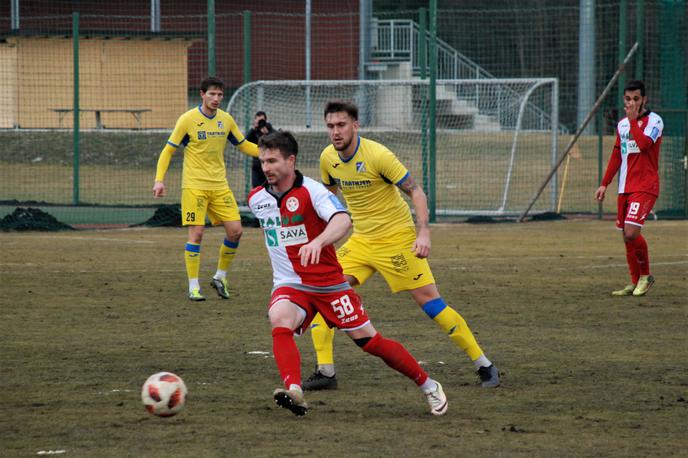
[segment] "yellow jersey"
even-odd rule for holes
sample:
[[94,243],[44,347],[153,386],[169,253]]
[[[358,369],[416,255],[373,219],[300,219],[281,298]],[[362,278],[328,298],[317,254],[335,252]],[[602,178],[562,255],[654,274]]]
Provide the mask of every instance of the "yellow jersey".
[[[180,116],[172,133],[166,143],[175,148],[185,144],[182,180],[182,188],[189,188],[201,190],[216,190],[228,188],[224,155],[227,140],[247,154],[252,155],[253,151],[249,152],[245,143],[253,145],[257,157],[257,149],[254,144],[246,141],[244,136],[231,115],[222,110],[218,109],[214,116],[210,117],[203,113],[200,105],[188,111]],[[160,164],[155,179],[161,182],[167,169],[166,165],[162,171]]]
[[409,206],[401,195],[398,188],[409,176],[409,171],[388,148],[381,144],[358,136],[355,153],[348,159],[343,159],[331,144],[325,148],[320,157],[321,180],[327,186],[337,185],[340,189],[353,219],[354,233],[373,239],[380,239],[397,232],[406,227],[414,225]]

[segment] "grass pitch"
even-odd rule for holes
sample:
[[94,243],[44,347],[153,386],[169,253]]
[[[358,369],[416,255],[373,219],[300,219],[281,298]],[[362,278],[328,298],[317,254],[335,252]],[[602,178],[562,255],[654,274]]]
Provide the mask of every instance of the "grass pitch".
[[[401,341],[444,386],[451,405],[445,417],[431,417],[421,392],[411,383],[338,333],[334,347],[341,387],[334,392],[306,393],[312,410],[302,419],[273,405],[271,394],[280,381],[273,359],[266,305],[271,285],[271,272],[259,230],[247,228],[232,272],[231,301],[220,301],[206,283],[212,273],[223,231],[210,229],[204,239],[202,273],[207,302],[193,303],[187,300],[182,250],[186,235],[183,229],[135,229],[48,234],[36,233],[3,233],[3,261],[0,267],[0,397],[0,448],[2,456],[27,456],[63,450],[65,456],[191,456],[677,456],[685,454],[688,413],[688,357],[687,330],[688,223],[684,221],[649,221],[644,231],[657,283],[645,298],[611,298],[608,292],[627,283],[623,244],[610,221],[560,221],[556,222],[473,226],[466,224],[434,226],[431,261],[442,295],[464,315],[485,351],[503,371],[503,385],[494,391],[479,388],[471,363],[413,303],[407,294],[392,296],[378,276],[359,290],[376,326],[384,335]],[[185,411],[167,420],[147,415],[140,401],[140,386],[151,373],[166,369],[182,376],[190,389]],[[309,336],[298,338],[304,377],[312,370],[314,359]]]

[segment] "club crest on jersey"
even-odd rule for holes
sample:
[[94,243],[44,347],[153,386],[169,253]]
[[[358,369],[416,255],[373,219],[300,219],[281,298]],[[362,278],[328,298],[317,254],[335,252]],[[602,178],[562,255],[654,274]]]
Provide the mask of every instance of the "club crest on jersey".
[[297,198],[295,197],[291,197],[287,199],[286,204],[286,208],[291,212],[295,212],[299,207],[299,202]]
[[224,129],[224,126],[222,121],[218,120],[217,123],[218,130],[219,129]]
[[366,172],[366,170],[365,163],[361,161],[362,162],[356,162],[356,169],[358,173],[362,173]]
[[206,140],[206,131],[198,131],[198,140]]

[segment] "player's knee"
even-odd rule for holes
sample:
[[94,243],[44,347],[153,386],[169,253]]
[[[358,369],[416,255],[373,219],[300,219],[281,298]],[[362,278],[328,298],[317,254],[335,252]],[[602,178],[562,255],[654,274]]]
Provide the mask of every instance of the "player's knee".
[[235,229],[228,231],[227,232],[227,239],[231,242],[238,242],[243,234],[243,230],[240,228],[236,229]]
[[190,231],[188,235],[188,243],[197,244],[201,244],[203,236],[203,232],[201,231]]
[[631,230],[624,230],[623,232],[623,236],[624,242],[630,242],[634,240],[639,236],[640,232],[641,231],[633,229]]
[[353,339],[354,343],[359,347],[365,350],[364,348],[369,342],[372,338],[373,337],[365,337],[361,338]]

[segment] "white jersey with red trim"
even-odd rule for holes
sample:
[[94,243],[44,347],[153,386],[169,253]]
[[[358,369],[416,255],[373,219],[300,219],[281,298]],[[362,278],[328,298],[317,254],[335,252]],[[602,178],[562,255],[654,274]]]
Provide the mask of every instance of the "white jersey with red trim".
[[641,148],[641,143],[640,139],[635,139],[631,131],[631,124],[628,118],[622,119],[618,124],[617,129],[620,151],[621,163],[619,168],[618,185],[618,193],[647,192],[655,195],[659,195],[659,185],[658,162],[663,129],[663,123],[661,117],[653,112],[651,112],[635,121],[640,129],[635,131],[651,140],[645,148]]
[[293,187],[278,197],[263,186],[253,189],[248,198],[248,206],[259,221],[264,234],[266,246],[272,262],[274,287],[289,286],[299,289],[314,290],[330,290],[333,286],[337,291],[341,286],[349,287],[345,279],[333,245],[329,245],[323,248],[319,264],[311,264],[305,267],[300,263],[299,248],[321,234],[334,214],[347,211],[335,195],[328,191],[322,184],[302,175],[297,170],[297,177]]

